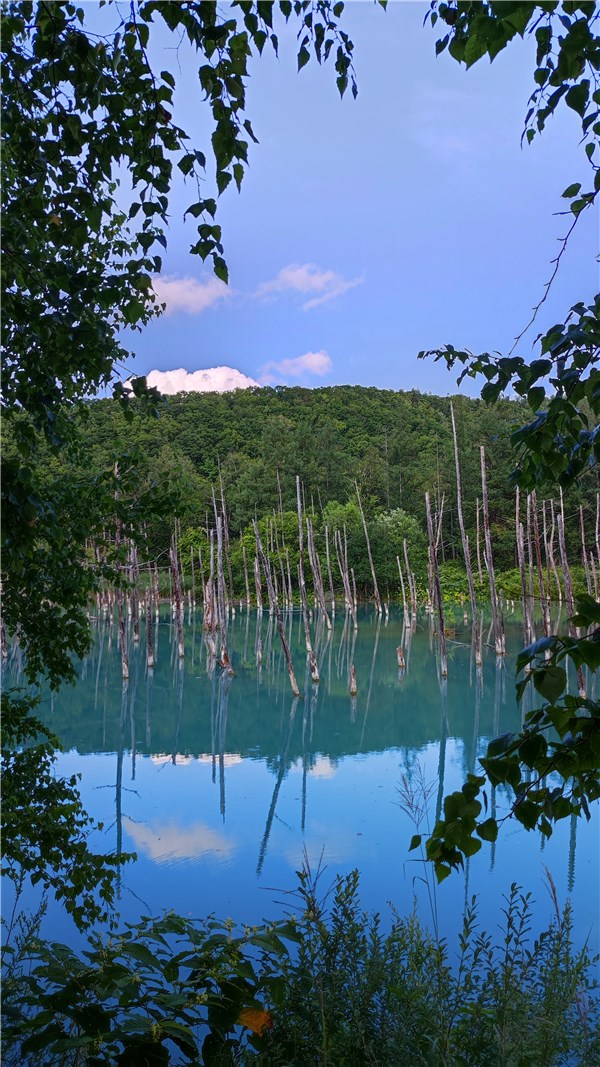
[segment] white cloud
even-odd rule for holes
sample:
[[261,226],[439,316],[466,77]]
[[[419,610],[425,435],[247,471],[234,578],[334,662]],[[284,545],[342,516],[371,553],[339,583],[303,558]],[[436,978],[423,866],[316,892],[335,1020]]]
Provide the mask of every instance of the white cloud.
[[197,314],[212,306],[231,295],[231,291],[226,284],[216,277],[212,277],[203,282],[191,277],[179,278],[175,276],[161,275],[153,280],[153,287],[159,300],[166,304],[166,315],[172,314],[179,311],[189,314]]
[[321,377],[328,373],[332,365],[331,359],[323,349],[317,352],[309,352],[298,357],[286,359],[279,361],[271,361],[263,365],[261,369],[261,383],[266,384],[271,384],[280,379],[293,378],[301,378],[307,375],[315,375]]
[[257,291],[257,296],[266,296],[277,293],[290,292],[296,292],[304,294],[316,294],[302,305],[303,310],[308,310],[342,295],[350,289],[362,283],[364,278],[346,279],[332,270],[320,270],[314,263],[301,264],[291,264],[281,269],[275,279],[262,284]]
[[156,862],[165,862],[175,859],[196,859],[211,853],[220,855],[224,859],[230,858],[236,849],[235,843],[228,837],[199,822],[183,827],[172,821],[152,825],[137,823],[125,817],[123,821],[127,832],[132,839],[137,849]]
[[257,386],[258,382],[234,368],[222,366],[189,372],[183,368],[166,371],[151,370],[147,376],[147,384],[151,387],[155,387],[163,394],[170,395],[180,392],[225,392]]

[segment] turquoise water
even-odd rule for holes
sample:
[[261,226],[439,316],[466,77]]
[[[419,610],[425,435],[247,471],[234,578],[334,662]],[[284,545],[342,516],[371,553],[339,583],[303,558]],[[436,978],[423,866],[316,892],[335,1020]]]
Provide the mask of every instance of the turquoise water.
[[[490,736],[519,727],[521,712],[514,700],[514,657],[522,642],[522,628],[508,619],[508,656],[499,662],[488,646],[479,678],[471,656],[470,636],[457,609],[446,685],[441,683],[430,619],[423,617],[412,637],[404,631],[401,611],[379,620],[370,608],[362,608],[357,635],[342,613],[337,615],[332,633],[316,628],[321,683],[315,688],[305,673],[305,648],[301,616],[297,611],[285,617],[302,699],[293,700],[278,635],[268,614],[238,610],[229,627],[229,649],[235,676],[209,674],[199,612],[185,617],[185,660],[179,664],[171,614],[164,608],[155,634],[156,667],[147,672],[144,627],[137,647],[130,634],[130,680],[123,686],[115,627],[96,621],[94,648],[81,664],[79,682],[44,700],[40,714],[61,738],[64,749],[57,764],[61,774],[80,773],[84,804],[106,827],[90,841],[94,849],[136,851],[138,860],[121,868],[119,910],[126,921],[169,908],[198,917],[212,912],[250,923],[294,909],[295,872],[306,856],[313,868],[324,865],[323,887],[337,874],[360,868],[363,906],[388,914],[388,900],[401,912],[411,908],[415,897],[424,920],[433,921],[424,875],[432,876],[407,848],[415,827],[401,805],[398,789],[403,779],[418,797],[426,784],[430,826],[444,793],[461,785],[464,774],[475,769]],[[494,846],[485,843],[464,872],[449,877],[436,891],[440,933],[451,937],[459,927],[465,899],[479,895],[481,926],[494,930],[504,895],[514,880],[534,894],[538,923],[550,920],[553,909],[544,879],[548,867],[563,902],[570,893],[574,904],[577,937],[598,945],[599,858],[597,806],[591,823],[564,821],[549,841],[508,821]],[[72,938],[70,924],[60,910],[50,904],[45,930],[55,938]],[[500,818],[507,811],[508,798],[501,790],[489,798]],[[354,700],[348,693],[348,664],[355,663],[359,692]],[[405,648],[407,671],[397,670],[396,646]],[[10,682],[19,678],[17,657],[8,669]],[[262,642],[262,663],[256,664],[257,636]]]

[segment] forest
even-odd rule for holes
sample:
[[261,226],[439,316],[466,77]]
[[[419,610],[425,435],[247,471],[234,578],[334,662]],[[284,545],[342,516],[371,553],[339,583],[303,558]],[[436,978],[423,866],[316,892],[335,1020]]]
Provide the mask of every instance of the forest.
[[[450,404],[456,421],[465,527],[474,550],[482,539],[480,446],[485,445],[491,531],[496,568],[509,572],[516,566],[514,457],[510,436],[526,415],[524,402],[501,400],[492,405],[460,395],[446,398],[426,394],[350,386],[324,388],[283,387],[240,390],[226,393],[190,393],[160,398],[154,419],[139,411],[139,401],[130,402],[127,411],[114,399],[89,401],[80,416],[81,441],[74,458],[65,453],[55,458],[41,442],[35,469],[51,496],[54,483],[69,478],[78,482],[136,457],[140,495],[154,491],[169,498],[171,514],[145,522],[145,539],[151,559],[166,567],[174,519],[178,521],[186,545],[213,525],[213,494],[224,494],[230,538],[235,542],[248,529],[253,543],[252,520],[291,512],[291,528],[296,524],[296,476],[302,480],[305,505],[316,518],[316,529],[347,525],[351,561],[364,596],[368,597],[370,576],[355,488],[356,482],[371,529],[376,567],[388,596],[400,595],[396,558],[406,537],[412,550],[414,570],[422,580],[427,570],[425,492],[431,492],[435,514],[441,514],[440,564],[453,563],[454,584],[448,595],[456,593],[456,572],[464,568],[457,512],[457,495]],[[598,469],[592,468],[564,493],[565,533],[570,560],[576,567],[582,564],[582,530],[588,553],[597,541]],[[232,549],[237,591],[241,594],[243,583],[236,547]],[[550,498],[560,499],[555,485],[548,493],[547,520],[550,525]],[[479,580],[483,550],[479,547]],[[543,488],[539,491],[541,519]]]

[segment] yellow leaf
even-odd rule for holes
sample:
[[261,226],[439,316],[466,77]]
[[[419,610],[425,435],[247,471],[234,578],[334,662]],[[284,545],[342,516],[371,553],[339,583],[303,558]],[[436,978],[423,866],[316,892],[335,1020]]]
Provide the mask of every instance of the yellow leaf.
[[264,1031],[271,1028],[273,1024],[271,1014],[264,1009],[244,1008],[240,1012],[236,1021],[260,1036],[264,1033]]

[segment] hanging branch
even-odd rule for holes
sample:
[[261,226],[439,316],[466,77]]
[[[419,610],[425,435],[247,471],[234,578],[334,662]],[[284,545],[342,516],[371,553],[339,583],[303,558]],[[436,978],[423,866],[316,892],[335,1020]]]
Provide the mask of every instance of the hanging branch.
[[367,525],[363,509],[359,490],[358,483],[355,479],[355,488],[360,512],[366,541],[368,556],[373,584],[377,614],[382,615],[382,606],[373,561]]
[[443,606],[438,564],[437,547],[433,529],[433,523],[431,513],[429,493],[427,491],[425,496],[429,545],[429,551],[433,575],[434,589],[438,615],[441,663],[441,673],[443,678],[447,678],[447,660]]
[[258,554],[265,576],[271,605],[276,617],[277,626],[285,658],[292,690],[294,696],[299,697],[300,693],[295,675],[290,651],[286,636],[280,609],[274,591],[269,564],[263,548],[256,519],[254,519],[253,524]]

